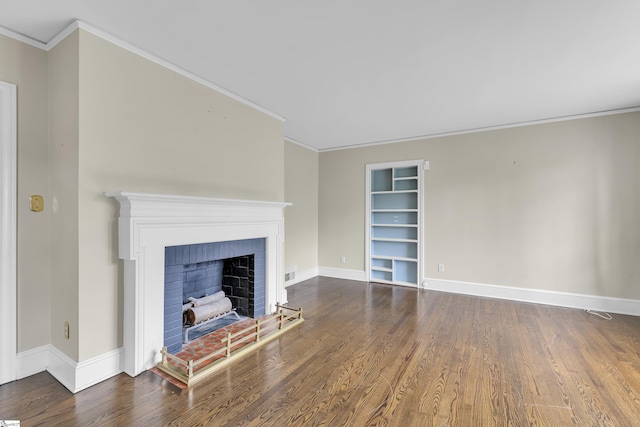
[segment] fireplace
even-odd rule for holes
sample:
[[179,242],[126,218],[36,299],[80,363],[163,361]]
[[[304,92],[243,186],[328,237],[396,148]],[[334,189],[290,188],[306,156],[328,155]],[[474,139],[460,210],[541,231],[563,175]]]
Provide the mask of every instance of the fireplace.
[[164,342],[164,282],[166,247],[205,244],[238,240],[264,239],[264,291],[265,313],[273,312],[276,302],[286,303],[286,291],[283,285],[283,253],[284,227],[283,210],[289,203],[221,199],[122,192],[112,192],[105,195],[115,198],[121,204],[118,222],[119,255],[124,265],[124,317],[123,321],[124,371],[133,377],[154,366],[160,359],[160,351]]
[[265,315],[265,238],[253,239],[206,243],[166,247],[164,267],[164,344],[170,353],[175,354],[181,350],[185,338],[183,328],[185,320],[183,316],[183,307],[193,299],[213,295],[221,291],[230,299],[232,307],[239,316],[252,317]]

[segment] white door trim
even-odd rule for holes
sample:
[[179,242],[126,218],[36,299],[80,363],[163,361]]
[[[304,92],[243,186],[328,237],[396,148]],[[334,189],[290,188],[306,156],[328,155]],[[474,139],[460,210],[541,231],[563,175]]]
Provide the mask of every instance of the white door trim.
[[17,120],[16,85],[0,81],[0,384],[16,380],[17,330],[16,316],[17,290],[16,271],[17,267],[16,260],[16,231],[17,171]]

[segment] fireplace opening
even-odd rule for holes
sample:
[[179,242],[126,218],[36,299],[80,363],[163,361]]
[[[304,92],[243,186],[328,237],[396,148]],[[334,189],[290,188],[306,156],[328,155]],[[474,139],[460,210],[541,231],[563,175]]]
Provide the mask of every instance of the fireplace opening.
[[224,260],[222,279],[222,289],[227,297],[231,300],[232,306],[236,310],[239,315],[248,317],[255,318],[254,285],[255,285],[254,276],[254,254]]
[[170,353],[174,354],[182,350],[183,344],[241,319],[249,317],[257,317],[265,314],[265,238],[165,247],[165,271],[164,344]]

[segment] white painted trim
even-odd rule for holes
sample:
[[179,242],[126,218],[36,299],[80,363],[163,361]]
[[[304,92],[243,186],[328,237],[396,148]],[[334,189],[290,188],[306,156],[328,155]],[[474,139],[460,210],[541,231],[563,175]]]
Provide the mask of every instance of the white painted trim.
[[358,270],[344,269],[329,267],[319,267],[318,272],[318,276],[321,276],[348,280],[352,280],[366,282],[367,280],[366,272],[362,270]]
[[16,85],[0,82],[0,198],[0,263],[0,384],[15,380],[17,373],[16,367],[17,349],[17,278],[16,274],[17,266],[17,239],[16,235],[17,213],[17,118]]
[[21,379],[46,370],[49,364],[49,359],[50,345],[46,345],[18,353],[17,358],[17,379]]
[[39,41],[23,35],[15,32],[7,28],[0,26],[0,34],[8,37],[31,46],[39,49],[46,50],[46,44]]
[[51,50],[72,33],[78,29],[82,29],[109,42],[179,74],[204,86],[221,93],[235,100],[282,122],[286,121],[285,117],[218,85],[192,73],[174,64],[148,52],[114,35],[82,21],[76,20],[65,28],[46,44],[28,37],[24,36],[2,27],[0,27],[0,34],[2,34],[29,45],[47,51]]
[[71,392],[75,392],[76,386],[76,373],[77,363],[54,346],[50,344],[49,349],[49,365],[48,363],[47,371]]
[[45,50],[49,51],[77,29],[81,29],[135,54],[170,70],[189,79],[229,97],[239,102],[282,122],[286,121],[285,117],[218,85],[192,73],[183,68],[134,45],[114,35],[96,27],[78,20],[69,25],[48,43],[46,45]]
[[449,280],[429,278],[425,278],[422,285],[426,289],[469,295],[549,305],[573,308],[586,309],[629,315],[640,316],[640,300],[624,299],[593,295],[560,292],[527,288],[523,288]]
[[[48,345],[37,350],[46,351],[48,362],[47,370],[53,376],[72,393],[76,393],[80,391],[114,376],[122,373],[123,359],[122,361],[124,351],[122,348],[111,351],[82,362],[76,362],[63,353],[53,345]],[[40,355],[41,358],[45,356]]]
[[285,288],[310,279],[318,276],[318,271],[319,271],[318,267],[314,267],[306,270],[297,271],[295,279],[287,281],[286,280],[284,284]]
[[407,142],[411,142],[430,139],[460,135],[513,128],[567,121],[583,119],[612,115],[636,112],[640,111],[640,106],[635,107],[572,115],[545,119],[535,120],[506,124],[439,133],[415,136],[403,138],[377,141],[347,145],[339,147],[320,149],[319,152],[326,152],[370,147],[373,146]]
[[75,31],[80,28],[80,21],[74,21],[69,25],[65,28],[46,44],[44,50],[50,51]]
[[289,137],[285,136],[284,139],[286,141],[299,146],[303,148],[307,149],[316,153],[318,153],[321,151],[319,150]]
[[283,210],[290,203],[222,199],[124,192],[111,192],[104,195],[117,199],[120,204],[120,212],[118,222],[119,244],[119,257],[124,260],[124,327],[123,335],[124,351],[124,371],[133,377],[154,366],[160,359],[160,351],[164,343],[163,330],[164,294],[164,259],[166,247],[182,245],[259,238],[265,238],[266,249],[265,266],[265,303],[267,312],[274,311],[276,302],[285,302],[288,297],[283,285],[283,258],[284,220]]
[[[49,51],[76,29],[80,28],[125,49],[207,87],[212,89],[281,121],[286,121],[285,117],[211,82],[129,43],[103,30],[81,21],[74,21],[46,44],[28,37],[24,36],[6,28],[0,26],[0,33],[34,47]],[[285,140],[319,153],[350,149],[363,148],[372,146],[415,141],[459,135],[543,124],[627,113],[640,111],[640,106],[633,107],[542,119],[460,130],[385,140],[367,142],[322,149],[317,149],[286,136]]]
[[123,372],[122,368],[123,364],[124,349],[120,348],[79,363],[76,366],[76,380],[74,393],[80,391]]

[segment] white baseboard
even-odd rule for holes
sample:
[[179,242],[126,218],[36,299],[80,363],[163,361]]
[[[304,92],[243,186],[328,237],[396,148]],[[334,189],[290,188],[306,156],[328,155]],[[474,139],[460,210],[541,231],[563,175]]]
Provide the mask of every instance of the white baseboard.
[[82,390],[123,372],[122,366],[124,366],[123,362],[124,348],[120,348],[79,363],[76,368],[76,388],[75,392]]
[[287,287],[318,276],[318,271],[319,271],[318,267],[314,267],[314,268],[298,271],[297,270],[295,279],[289,280],[284,283],[285,288]]
[[82,362],[76,362],[51,344],[22,352],[17,355],[17,378],[21,379],[46,370],[71,392],[75,393],[98,383],[122,372],[122,359],[123,349],[118,349]]
[[636,300],[570,293],[524,288],[517,288],[505,286],[428,278],[423,279],[423,288],[433,290],[470,295],[501,299],[566,307],[592,310],[629,315],[640,316],[640,301]]
[[77,362],[74,361],[54,346],[50,344],[49,349],[49,364],[47,368],[47,371],[69,390],[74,393],[76,392],[76,372]]
[[16,355],[17,369],[16,376],[18,380],[38,373],[46,370],[49,363],[49,344],[22,352],[21,352]]
[[344,269],[328,267],[319,267],[318,271],[318,275],[321,276],[336,278],[349,280],[362,281],[367,281],[366,275],[365,271],[358,270]]

